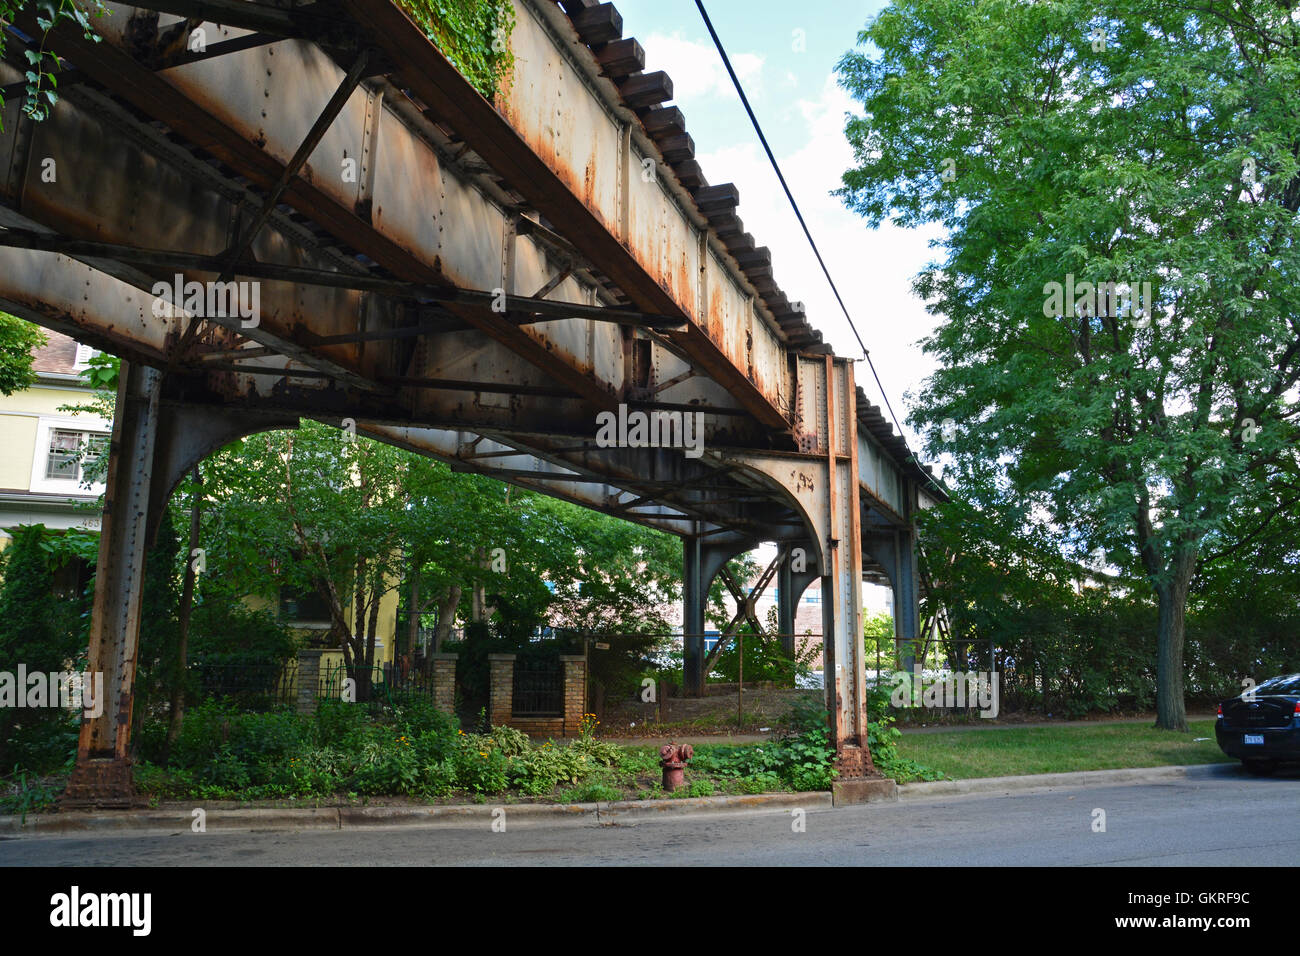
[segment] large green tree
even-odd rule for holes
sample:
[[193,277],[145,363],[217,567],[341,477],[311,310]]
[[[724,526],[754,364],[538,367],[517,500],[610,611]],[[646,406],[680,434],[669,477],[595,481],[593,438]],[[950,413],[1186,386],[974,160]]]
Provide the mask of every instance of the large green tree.
[[[1300,201],[1300,26],[1284,2],[1205,4],[1135,0],[1012,2],[1008,0],[898,0],[870,23],[838,67],[842,84],[866,109],[846,125],[858,164],[844,175],[843,200],[871,223],[946,226],[946,256],[917,278],[916,288],[942,320],[925,347],[942,366],[920,394],[913,420],[968,473],[989,462],[1079,558],[1138,568],[1157,599],[1157,726],[1184,730],[1183,659],[1186,606],[1202,545],[1249,501],[1267,501],[1272,476],[1293,454],[1300,356],[1300,262],[1296,214]],[[1143,314],[1086,296],[1084,283],[1152,284]],[[1076,285],[1076,302],[1067,303],[1051,284]]]
[[47,341],[39,326],[0,311],[0,395],[9,395],[27,388],[37,380],[33,366],[34,351]]

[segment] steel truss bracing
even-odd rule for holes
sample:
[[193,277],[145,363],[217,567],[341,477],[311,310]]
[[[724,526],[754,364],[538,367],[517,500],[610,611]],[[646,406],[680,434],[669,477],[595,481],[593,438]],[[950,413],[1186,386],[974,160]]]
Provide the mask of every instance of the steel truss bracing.
[[[806,569],[777,562],[782,634],[793,632],[793,601],[816,578],[824,594],[827,689],[843,776],[871,773],[865,735],[859,584],[865,576],[894,583],[900,640],[917,636],[911,516],[942,494],[854,385],[852,363],[833,357],[772,280],[770,256],[739,226],[736,189],[703,181],[679,111],[658,107],[669,85],[549,0],[516,0],[516,78],[494,103],[482,98],[390,0],[353,0],[288,8],[236,0],[146,0],[92,21],[100,43],[62,25],[42,40],[65,61],[60,103],[38,124],[21,114],[21,96],[6,96],[0,140],[0,307],[125,358],[111,452],[90,654],[110,688],[106,715],[84,724],[69,801],[119,804],[131,800],[128,749],[142,554],[168,494],[192,463],[243,433],[294,425],[304,417],[337,424],[350,417],[361,434],[683,537],[685,634],[702,635],[708,586],[730,558],[767,540],[807,551]],[[598,414],[698,416],[700,448],[604,446],[597,439]],[[700,638],[686,639],[686,687],[699,692],[707,669]],[[15,51],[41,31],[30,17],[14,23]],[[0,64],[0,88],[22,83],[20,61]],[[207,39],[201,51],[186,42],[197,27]]]

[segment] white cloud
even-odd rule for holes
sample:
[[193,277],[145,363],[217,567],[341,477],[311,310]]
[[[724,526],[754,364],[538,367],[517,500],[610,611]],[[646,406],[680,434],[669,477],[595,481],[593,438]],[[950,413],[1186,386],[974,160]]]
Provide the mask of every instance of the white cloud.
[[[690,101],[719,96],[734,96],[734,87],[714,46],[710,43],[685,39],[680,32],[674,32],[671,36],[655,32],[642,42],[646,53],[646,71],[666,71],[673,81],[675,102],[687,105]],[[752,97],[761,89],[764,57],[754,53],[731,54],[731,62],[748,95]]]
[[[829,79],[816,97],[796,103],[804,135],[773,142],[773,149],[828,268],[869,351],[899,420],[905,419],[904,391],[917,390],[935,365],[916,345],[937,323],[911,291],[912,279],[934,255],[927,243],[939,230],[903,230],[886,225],[874,231],[829,193],[840,185],[842,173],[853,165],[853,153],[843,133],[845,112],[855,111],[853,101]],[[776,279],[790,299],[806,303],[810,324],[821,331],[839,355],[857,357],[862,353],[755,135],[750,142],[717,149],[698,157],[710,183],[735,182],[742,196],[738,213],[758,244],[771,248]],[[879,391],[865,363],[858,363],[855,378],[873,402],[880,403]],[[915,450],[920,446],[908,429],[908,439]]]

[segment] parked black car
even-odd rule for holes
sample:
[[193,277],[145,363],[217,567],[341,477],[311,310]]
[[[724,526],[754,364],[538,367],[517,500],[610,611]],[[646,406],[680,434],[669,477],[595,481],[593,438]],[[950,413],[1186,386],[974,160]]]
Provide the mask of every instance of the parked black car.
[[1234,698],[1220,703],[1216,725],[1216,739],[1223,752],[1231,757],[1241,759],[1246,769],[1254,773],[1268,773],[1281,761],[1300,761],[1300,673],[1270,679]]

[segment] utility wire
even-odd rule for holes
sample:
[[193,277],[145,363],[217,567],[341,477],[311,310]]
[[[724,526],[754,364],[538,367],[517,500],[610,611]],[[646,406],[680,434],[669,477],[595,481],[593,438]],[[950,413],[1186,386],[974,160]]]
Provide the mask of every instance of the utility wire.
[[875,380],[890,416],[906,446],[906,435],[893,410],[868,350],[863,341],[812,235],[745,93],[722,43],[701,0],[694,0],[727,71],[796,217],[861,349]]

